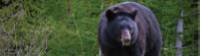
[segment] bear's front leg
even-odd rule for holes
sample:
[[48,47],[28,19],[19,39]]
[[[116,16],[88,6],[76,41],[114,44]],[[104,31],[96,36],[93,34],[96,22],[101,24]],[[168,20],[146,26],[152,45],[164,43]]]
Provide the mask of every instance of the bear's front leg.
[[133,48],[131,48],[132,52],[132,56],[144,56],[145,54],[145,44],[146,44],[144,40],[137,40],[137,41],[133,46]]

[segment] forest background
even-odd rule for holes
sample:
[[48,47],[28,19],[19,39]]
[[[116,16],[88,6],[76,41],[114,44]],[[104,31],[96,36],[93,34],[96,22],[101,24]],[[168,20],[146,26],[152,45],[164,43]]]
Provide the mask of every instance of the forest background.
[[[39,55],[46,56],[98,56],[97,30],[100,16],[98,15],[108,7],[128,0],[0,0],[0,55],[7,56],[17,56],[15,55],[24,56],[35,56]],[[150,8],[155,14],[159,22],[160,26],[163,36],[164,44],[162,50],[162,56],[176,56],[176,30],[177,22],[180,17],[180,10],[184,10],[184,18],[183,16],[184,24],[184,29],[182,41],[183,43],[183,56],[197,56],[199,47],[198,46],[198,34],[199,30],[197,26],[199,22],[198,19],[198,10],[197,6],[199,2],[198,0],[137,0],[137,2],[142,4]],[[180,1],[183,2],[184,3],[180,3]]]

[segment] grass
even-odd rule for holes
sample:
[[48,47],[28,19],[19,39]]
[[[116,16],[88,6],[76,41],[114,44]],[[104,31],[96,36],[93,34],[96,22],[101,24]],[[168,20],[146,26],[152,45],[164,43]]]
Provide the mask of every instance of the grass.
[[[128,0],[87,0],[89,1],[81,0],[71,0],[72,8],[72,15],[70,16],[67,15],[67,0],[12,0],[12,3],[10,5],[2,7],[0,10],[0,46],[1,52],[0,50],[0,55],[8,56],[19,55],[24,56],[29,55],[36,56],[40,55],[45,56],[98,56],[98,52],[97,33],[99,18],[100,13],[105,9],[110,6]],[[143,4],[151,9],[156,15],[160,24],[161,30],[163,34],[164,38],[164,46],[162,52],[162,56],[175,56],[175,41],[176,33],[175,35],[176,26],[176,22],[179,17],[179,8],[178,1],[170,0],[166,1],[150,0],[138,0],[139,3]],[[189,15],[191,9],[189,1],[183,0],[185,3],[184,8],[187,15],[184,19],[185,24],[184,31],[184,47],[183,51],[185,56],[195,56],[197,51],[193,48],[197,48],[196,44],[195,35],[197,30],[196,25],[197,27],[197,20],[195,16]],[[6,51],[9,49],[13,49],[13,51]],[[8,54],[11,52],[12,54]]]

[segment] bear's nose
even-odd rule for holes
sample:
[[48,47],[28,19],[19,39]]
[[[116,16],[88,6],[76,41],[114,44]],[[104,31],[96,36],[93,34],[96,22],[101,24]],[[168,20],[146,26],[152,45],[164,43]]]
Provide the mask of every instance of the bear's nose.
[[130,39],[124,39],[125,44],[126,43],[130,42]]
[[123,46],[129,46],[131,42],[131,39],[127,39],[129,38],[126,39],[122,39],[121,41]]

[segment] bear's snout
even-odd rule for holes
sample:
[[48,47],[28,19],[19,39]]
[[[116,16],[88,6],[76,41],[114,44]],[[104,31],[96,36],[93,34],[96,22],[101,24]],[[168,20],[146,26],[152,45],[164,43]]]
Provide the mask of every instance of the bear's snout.
[[128,29],[125,29],[121,31],[121,42],[123,46],[129,46],[131,43],[131,35]]

